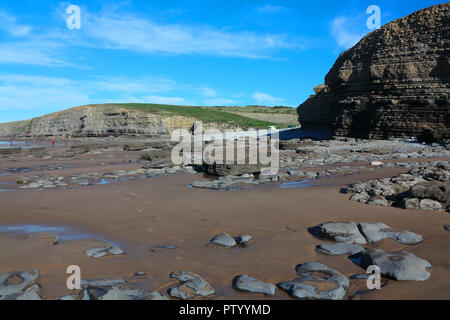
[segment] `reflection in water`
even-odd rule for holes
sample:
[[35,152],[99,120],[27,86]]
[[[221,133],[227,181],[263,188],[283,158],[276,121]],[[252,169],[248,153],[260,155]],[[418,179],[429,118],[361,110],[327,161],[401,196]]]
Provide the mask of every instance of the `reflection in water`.
[[40,233],[49,232],[57,234],[61,240],[66,241],[72,240],[76,240],[93,239],[103,241],[112,245],[119,247],[117,243],[92,235],[76,231],[70,227],[54,226],[33,225],[23,224],[18,224],[16,225],[0,225],[0,234],[4,234],[8,237],[17,237],[35,233]]
[[308,180],[303,180],[301,181],[287,182],[280,184],[280,188],[304,188],[311,187],[311,184],[307,183],[310,181]]

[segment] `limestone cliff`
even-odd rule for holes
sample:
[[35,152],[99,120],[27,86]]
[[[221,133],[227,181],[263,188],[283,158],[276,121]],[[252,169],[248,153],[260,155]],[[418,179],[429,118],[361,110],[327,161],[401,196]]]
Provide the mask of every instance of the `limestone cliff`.
[[[101,106],[83,106],[47,115],[27,121],[0,125],[0,136],[7,137],[44,136],[69,137],[96,137],[126,135],[142,135],[169,134],[174,130],[179,128],[190,130],[193,126],[195,118],[182,116],[171,114],[147,112],[120,107],[112,105],[103,105]],[[204,124],[204,128],[215,127],[212,125]]]
[[315,88],[316,94],[312,96],[298,108],[300,122],[305,129],[325,129],[336,135],[369,138],[381,138],[411,136],[417,136],[426,128],[449,130],[450,120],[450,2],[421,10],[401,19],[389,23],[364,37],[357,45],[341,54],[325,78],[325,84]]

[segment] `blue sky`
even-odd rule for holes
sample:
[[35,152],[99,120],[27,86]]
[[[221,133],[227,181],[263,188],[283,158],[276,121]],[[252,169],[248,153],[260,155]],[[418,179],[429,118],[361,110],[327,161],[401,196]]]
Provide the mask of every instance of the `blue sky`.
[[[381,23],[384,24],[423,8],[447,1],[419,0],[348,1],[252,0],[182,0],[102,1],[98,0],[65,2],[38,0],[0,1],[0,122],[26,119],[75,106],[94,103],[124,102],[160,103],[190,105],[283,105],[296,107],[313,93],[313,87],[324,82],[324,77],[340,53],[349,48],[370,31],[366,26],[368,5],[378,5],[381,10]],[[65,22],[69,16],[65,11],[70,4],[81,7],[81,30],[69,30]]]

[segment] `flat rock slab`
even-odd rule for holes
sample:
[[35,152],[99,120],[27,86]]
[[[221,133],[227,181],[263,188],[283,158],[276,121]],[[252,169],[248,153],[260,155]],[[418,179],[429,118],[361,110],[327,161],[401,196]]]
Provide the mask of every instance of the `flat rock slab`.
[[257,279],[251,277],[247,275],[241,275],[234,278],[232,284],[233,288],[237,290],[249,292],[254,293],[260,293],[265,295],[270,296],[274,295],[276,291],[276,286],[271,284],[266,283]]
[[182,283],[178,287],[172,288],[168,290],[168,294],[172,297],[185,300],[192,299],[197,296],[205,298],[211,295],[215,294],[215,291],[209,283],[197,274],[191,272],[185,271],[179,271],[171,273],[170,277],[176,279]]
[[375,249],[371,250],[367,250],[354,256],[352,259],[363,268],[366,269],[371,265],[375,265],[379,267],[383,276],[397,280],[422,281],[426,280],[431,276],[427,269],[432,267],[429,262],[405,251],[389,252],[379,249]]
[[212,239],[210,240],[210,244],[226,247],[235,247],[237,244],[236,240],[227,233],[223,233],[216,236]]
[[328,222],[309,229],[309,232],[318,238],[327,239],[337,242],[350,243],[361,244],[365,244],[366,242],[365,238],[361,234],[357,226],[354,222]]
[[143,291],[136,289],[127,287],[127,282],[123,279],[96,279],[94,280],[84,280],[81,282],[82,288],[83,287],[81,300],[137,300],[144,296]]
[[386,225],[382,223],[366,223],[362,222],[358,224],[359,229],[363,235],[369,243],[373,243],[383,239],[391,239],[400,243],[403,244],[409,245],[421,243],[423,239],[421,235],[405,230],[395,230]]
[[22,271],[15,271],[6,273],[0,276],[0,300],[8,298],[8,296],[20,294],[26,289],[32,286],[36,281],[39,276],[39,272],[35,269],[26,272]]
[[86,255],[95,259],[96,259],[109,255],[121,255],[125,254],[125,251],[119,248],[111,246],[112,247],[96,247],[86,250],[85,253]]
[[296,271],[299,277],[296,279],[278,284],[279,288],[285,291],[292,297],[300,299],[338,300],[343,299],[346,294],[346,288],[348,288],[350,284],[349,280],[342,274],[338,271],[330,268],[320,263],[313,262],[309,263],[301,264],[296,267]]
[[365,251],[365,248],[364,248],[359,245],[355,244],[342,243],[339,243],[335,244],[322,244],[316,247],[316,251],[323,254],[332,255],[353,255],[360,252]]

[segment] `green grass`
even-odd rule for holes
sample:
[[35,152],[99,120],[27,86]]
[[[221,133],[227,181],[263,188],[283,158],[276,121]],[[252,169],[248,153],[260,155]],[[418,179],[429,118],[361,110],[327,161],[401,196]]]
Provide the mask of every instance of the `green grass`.
[[[157,104],[144,104],[129,103],[125,104],[114,104],[115,106],[147,112],[154,113],[172,115],[177,115],[194,118],[205,123],[217,123],[230,124],[238,127],[245,128],[266,129],[270,126],[274,126],[282,128],[287,127],[286,125],[253,119],[228,112],[226,111],[242,111],[249,108],[247,112],[262,112],[256,110],[264,110],[268,107],[206,107],[186,106],[165,105]],[[283,110],[286,108],[278,108],[273,111],[284,112],[291,110]]]

